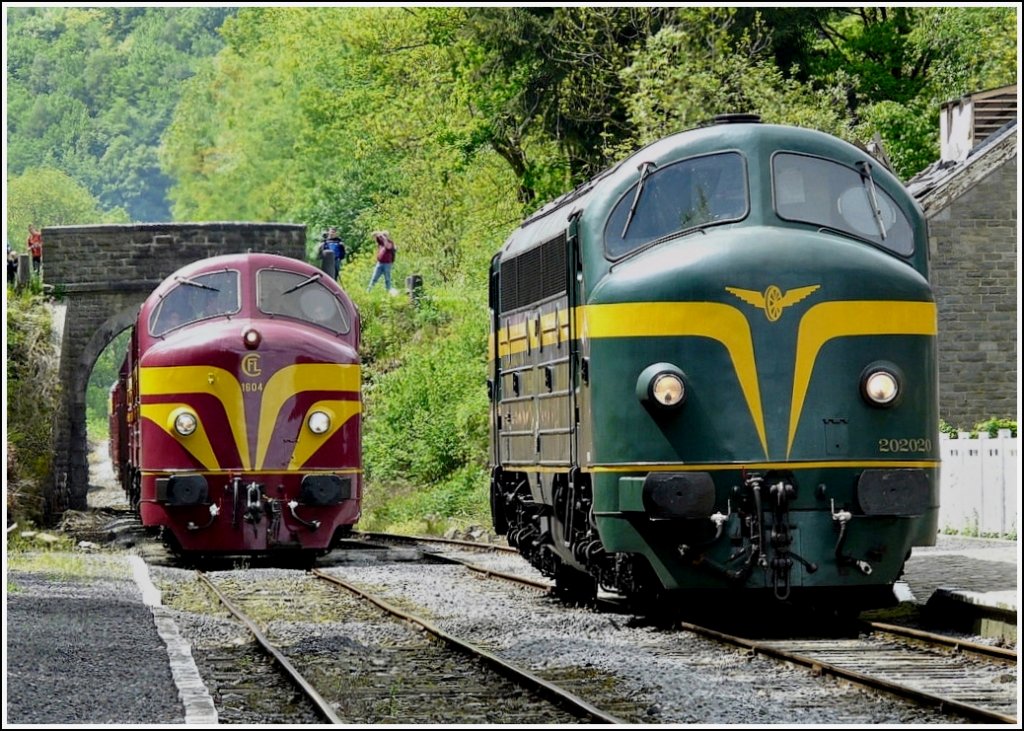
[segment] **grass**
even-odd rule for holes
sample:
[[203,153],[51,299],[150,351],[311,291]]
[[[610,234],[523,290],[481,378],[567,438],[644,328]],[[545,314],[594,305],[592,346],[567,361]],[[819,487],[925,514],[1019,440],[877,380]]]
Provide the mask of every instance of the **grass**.
[[86,554],[76,551],[74,539],[61,533],[46,533],[56,539],[53,543],[45,543],[38,540],[39,532],[24,529],[7,536],[7,548],[8,570],[14,572],[41,574],[51,579],[64,580],[88,580],[104,578],[130,578],[131,572],[127,565],[114,559],[112,554]]

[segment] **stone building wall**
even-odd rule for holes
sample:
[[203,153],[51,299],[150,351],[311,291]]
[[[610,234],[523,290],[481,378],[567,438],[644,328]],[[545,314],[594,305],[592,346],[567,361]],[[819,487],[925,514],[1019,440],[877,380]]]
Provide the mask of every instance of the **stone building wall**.
[[1018,386],[1017,356],[1018,340],[1017,302],[1019,243],[1017,239],[1018,165],[1016,154],[929,217],[932,254],[931,265],[939,316],[939,359],[940,417],[953,425],[968,428],[989,417],[1016,418]]

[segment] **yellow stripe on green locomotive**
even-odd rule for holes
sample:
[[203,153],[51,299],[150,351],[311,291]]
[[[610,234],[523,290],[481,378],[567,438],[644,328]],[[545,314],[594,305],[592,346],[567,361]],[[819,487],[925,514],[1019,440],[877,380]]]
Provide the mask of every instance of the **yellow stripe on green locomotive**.
[[627,594],[680,590],[748,591],[856,606],[885,604],[913,546],[934,543],[938,503],[938,439],[935,302],[929,282],[926,224],[919,208],[894,176],[855,146],[818,132],[734,118],[658,141],[536,213],[513,233],[491,264],[491,501],[495,527],[566,594],[592,595],[598,585]]

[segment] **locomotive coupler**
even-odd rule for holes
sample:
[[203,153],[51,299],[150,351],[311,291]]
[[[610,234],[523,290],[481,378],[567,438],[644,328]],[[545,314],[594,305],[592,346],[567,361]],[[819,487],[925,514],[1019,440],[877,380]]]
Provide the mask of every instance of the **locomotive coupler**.
[[255,524],[260,521],[263,513],[261,485],[254,481],[247,485],[246,490],[246,506],[244,516],[246,521]]
[[209,506],[210,519],[205,525],[200,526],[190,520],[186,526],[189,531],[196,531],[208,528],[214,523],[220,511],[218,505],[214,503]]
[[770,539],[773,555],[770,565],[774,593],[777,599],[786,600],[790,594],[793,559],[789,548],[793,542],[788,519],[788,504],[795,495],[796,489],[791,483],[781,480],[769,487],[769,493],[773,501],[773,523],[770,535]]
[[772,558],[770,563],[772,576],[774,596],[780,601],[788,598],[790,591],[790,579],[793,562],[787,553],[781,553],[776,555]]
[[753,515],[748,516],[748,520],[753,551],[752,557],[756,558],[758,565],[766,569],[768,564],[763,542],[763,515],[761,493],[763,478],[759,475],[753,475],[744,478],[744,485],[749,489],[753,496],[755,507]]
[[307,521],[298,516],[297,512],[298,502],[294,500],[292,500],[287,503],[292,518],[305,527],[312,531],[318,529],[322,522],[318,520]]

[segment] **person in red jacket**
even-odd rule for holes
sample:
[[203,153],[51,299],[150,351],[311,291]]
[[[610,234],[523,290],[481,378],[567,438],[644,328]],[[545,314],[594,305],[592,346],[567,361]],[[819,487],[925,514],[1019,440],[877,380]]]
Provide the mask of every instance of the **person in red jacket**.
[[379,231],[372,234],[377,244],[377,263],[374,269],[367,291],[371,290],[378,279],[383,275],[386,289],[393,294],[396,293],[392,288],[391,272],[396,254],[396,248],[387,231]]
[[33,268],[34,272],[38,275],[41,267],[42,251],[43,242],[41,231],[35,228],[34,225],[29,225],[29,235],[27,239],[27,246],[32,258]]

